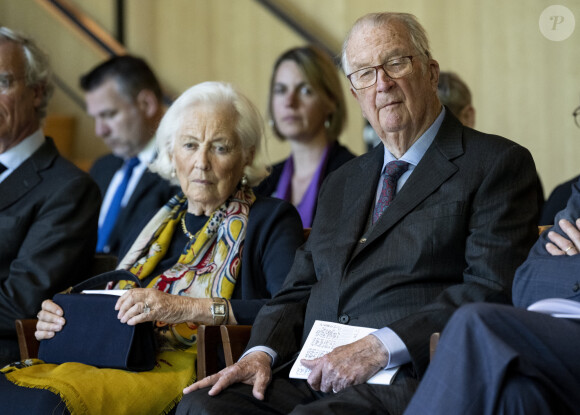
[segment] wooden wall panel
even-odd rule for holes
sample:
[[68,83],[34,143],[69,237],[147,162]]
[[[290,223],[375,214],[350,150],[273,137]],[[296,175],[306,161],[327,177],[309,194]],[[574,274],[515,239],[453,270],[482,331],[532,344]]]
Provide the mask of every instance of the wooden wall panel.
[[[557,184],[580,173],[580,132],[570,115],[580,102],[580,27],[567,40],[556,42],[546,39],[540,32],[538,23],[540,14],[550,3],[543,0],[489,0],[484,2],[452,0],[279,0],[275,3],[289,12],[334,48],[340,48],[344,36],[356,18],[367,12],[386,10],[411,12],[417,16],[429,32],[433,52],[442,69],[455,71],[468,83],[472,91],[477,112],[477,128],[487,132],[503,135],[529,148],[535,159],[547,194]],[[276,57],[286,49],[305,42],[252,0],[126,0],[127,8],[126,39],[129,50],[149,60],[169,93],[176,95],[195,83],[212,79],[226,80],[237,84],[265,114],[270,69]],[[75,86],[78,75],[103,58],[81,41],[68,39],[73,36],[69,30],[56,27],[32,0],[3,0],[0,4],[0,22],[26,30],[47,43],[58,71]],[[341,140],[358,153],[364,151],[361,136],[363,124],[357,104],[345,88],[349,105],[349,125]],[[102,151],[94,137],[91,120],[79,119],[75,152],[79,157],[96,156]],[[112,9],[113,0],[99,1],[77,0],[77,4],[113,30]],[[287,156],[288,146],[273,139],[268,131],[268,154],[272,162]],[[558,2],[571,10],[580,25],[580,0],[562,0]],[[71,104],[57,94],[51,107],[56,111],[70,112]]]

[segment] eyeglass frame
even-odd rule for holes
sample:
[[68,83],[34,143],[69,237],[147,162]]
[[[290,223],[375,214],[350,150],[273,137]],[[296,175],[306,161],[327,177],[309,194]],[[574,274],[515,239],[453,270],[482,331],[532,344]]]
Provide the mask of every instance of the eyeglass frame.
[[[383,69],[387,77],[391,79],[400,79],[404,77],[413,73],[414,69],[413,64],[413,58],[420,55],[409,55],[407,56],[402,56],[388,60],[380,65],[365,67],[352,72],[346,76],[350,83],[352,87],[356,90],[361,90],[372,87],[374,85],[375,85],[378,79],[378,72],[379,68]],[[384,66],[391,62],[395,60],[402,59],[404,58],[409,58],[411,65],[411,71],[400,76],[394,77],[390,75],[387,71]],[[351,76],[356,73],[365,70],[370,69],[375,69],[375,81],[371,85],[364,87],[360,88],[356,88],[351,80]]]
[[574,118],[575,123],[579,129],[580,127],[580,106],[576,108],[572,114]]
[[[11,74],[0,74],[0,94],[5,94],[10,91],[14,84],[15,83],[26,78],[25,76],[15,76]],[[6,86],[2,86],[2,82],[7,82]]]

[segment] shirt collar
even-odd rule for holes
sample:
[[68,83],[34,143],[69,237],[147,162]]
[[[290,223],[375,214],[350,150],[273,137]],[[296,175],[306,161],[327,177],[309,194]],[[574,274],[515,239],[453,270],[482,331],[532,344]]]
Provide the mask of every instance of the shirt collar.
[[45,141],[45,138],[41,128],[16,145],[0,155],[0,162],[6,166],[8,170],[12,171],[19,167],[22,163],[28,159],[34,152],[40,148]]
[[[440,113],[433,123],[405,153],[399,160],[407,161],[411,166],[416,166],[422,158],[432,143],[439,130],[445,115],[445,108],[443,105]],[[383,171],[387,163],[393,161],[397,160],[387,149],[383,144],[384,150],[384,163],[381,171]]]

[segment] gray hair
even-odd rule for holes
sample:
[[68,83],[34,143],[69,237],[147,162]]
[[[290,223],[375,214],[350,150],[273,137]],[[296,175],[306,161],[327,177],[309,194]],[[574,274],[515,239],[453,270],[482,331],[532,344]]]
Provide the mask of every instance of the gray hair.
[[459,115],[464,108],[472,104],[472,96],[470,90],[463,80],[456,74],[452,72],[441,72],[439,76],[438,87],[438,95],[442,104],[446,105],[455,116],[459,118]]
[[[259,152],[264,133],[263,120],[255,106],[250,100],[238,91],[230,84],[222,82],[204,82],[189,88],[171,105],[163,117],[156,132],[157,159],[150,165],[150,169],[174,184],[179,184],[177,178],[173,177],[174,167],[171,155],[172,155],[177,134],[181,127],[186,111],[196,105],[207,104],[218,106],[224,104],[230,105],[235,110],[237,117],[235,130],[241,142],[244,155],[253,150],[256,156]],[[244,168],[244,172],[250,186],[257,186],[268,174],[266,165],[255,156],[252,163]]]
[[52,81],[52,71],[49,60],[48,55],[37,45],[33,39],[21,33],[12,30],[6,27],[0,27],[0,42],[5,41],[12,42],[21,46],[25,60],[25,82],[28,87],[41,86],[43,90],[43,95],[42,100],[37,110],[38,119],[41,120],[46,117],[48,102],[54,91],[54,85]]
[[383,13],[370,13],[358,19],[348,33],[342,47],[341,63],[344,73],[348,75],[351,71],[349,63],[346,54],[346,50],[349,42],[353,34],[357,32],[361,27],[368,24],[372,27],[386,25],[393,21],[402,23],[408,30],[411,41],[416,49],[427,58],[431,58],[431,54],[430,50],[429,41],[425,30],[414,15],[407,13],[381,12]]

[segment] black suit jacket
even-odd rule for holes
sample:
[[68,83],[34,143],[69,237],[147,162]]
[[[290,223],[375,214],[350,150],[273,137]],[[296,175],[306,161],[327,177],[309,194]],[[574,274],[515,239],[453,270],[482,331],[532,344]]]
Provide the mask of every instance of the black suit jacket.
[[[172,185],[155,173],[152,172],[147,169],[143,174],[139,182],[125,207],[121,210],[116,224],[111,234],[109,244],[111,249],[110,253],[118,256],[120,248],[130,233],[133,226],[137,226],[146,218],[161,208],[175,194],[179,191],[178,187]],[[112,179],[117,170],[123,165],[123,159],[110,154],[100,158],[95,162],[90,171],[90,174],[98,185],[104,199],[104,197]]]
[[554,224],[549,230],[542,233],[532,248],[525,262],[520,266],[516,272],[513,285],[513,301],[516,306],[525,308],[537,301],[549,298],[563,298],[580,302],[580,255],[564,256],[554,256],[547,252],[545,246],[550,240],[548,236],[549,231],[557,232],[565,238],[570,239],[562,230],[558,223],[562,218],[574,223],[580,216],[580,177],[576,181],[570,185],[570,196],[564,209],[557,213],[553,220]]
[[0,339],[16,339],[14,319],[35,317],[42,301],[53,296],[57,292],[84,280],[93,260],[96,241],[100,198],[98,187],[90,177],[60,156],[51,139],[47,138],[45,143],[28,159],[0,184]]
[[309,239],[297,252],[293,266],[280,293],[263,308],[255,321],[249,346],[266,345],[275,350],[283,362],[291,360],[300,347],[316,319],[375,328],[390,327],[404,342],[410,354],[415,374],[422,374],[429,361],[428,339],[431,333],[441,331],[453,311],[463,304],[474,301],[509,301],[513,272],[525,258],[537,235],[536,171],[530,152],[514,142],[465,128],[448,111],[436,138],[395,199],[374,226],[368,226],[383,161],[383,146],[349,162],[327,177],[319,196],[318,210]]

